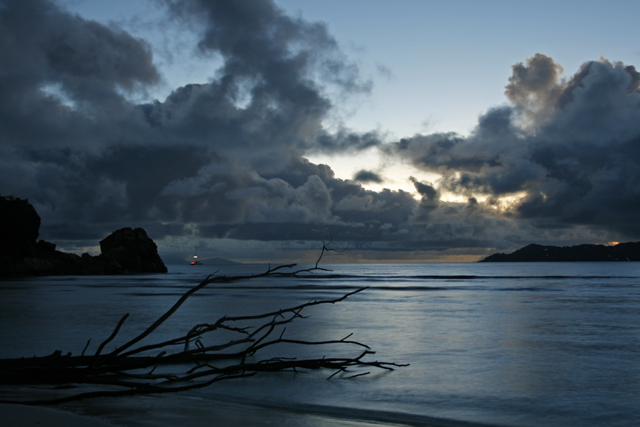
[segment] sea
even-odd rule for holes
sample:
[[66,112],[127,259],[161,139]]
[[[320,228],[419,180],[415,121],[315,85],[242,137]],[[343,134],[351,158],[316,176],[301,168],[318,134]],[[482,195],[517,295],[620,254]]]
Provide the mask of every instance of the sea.
[[[350,339],[367,345],[377,353],[365,356],[365,360],[409,365],[388,371],[368,367],[369,375],[335,375],[329,370],[268,373],[220,382],[203,389],[168,396],[120,398],[124,411],[111,401],[100,409],[100,398],[67,406],[70,410],[97,415],[116,425],[171,425],[172,412],[187,407],[202,415],[222,405],[257,409],[252,425],[290,425],[324,427],[335,425],[481,426],[546,427],[587,426],[640,426],[640,262],[576,262],[572,263],[456,263],[320,264],[323,269],[290,277],[262,277],[212,284],[192,295],[172,317],[144,342],[159,341],[184,334],[196,324],[211,323],[223,316],[247,316],[295,306],[311,301],[334,299],[359,288],[367,288],[338,303],[307,307],[285,332],[285,338],[315,341]],[[112,276],[63,276],[0,280],[0,358],[44,356],[57,350],[79,356],[91,338],[86,354],[90,354],[109,336],[124,313],[131,314],[107,351],[142,332],[189,290],[209,275],[248,275],[264,272],[267,265],[170,265],[168,274]],[[285,344],[264,357],[328,357],[361,354],[359,346],[300,346]],[[143,402],[147,412],[135,413],[136,402]],[[0,392],[4,397],[18,392],[4,387]],[[300,264],[294,270],[314,267]]]

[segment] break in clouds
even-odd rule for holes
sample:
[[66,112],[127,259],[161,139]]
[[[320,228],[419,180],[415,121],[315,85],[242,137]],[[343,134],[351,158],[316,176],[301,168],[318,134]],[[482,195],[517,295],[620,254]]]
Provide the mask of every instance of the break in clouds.
[[[640,75],[634,67],[602,60],[585,63],[574,75],[566,75],[554,59],[539,53],[514,67],[505,90],[507,104],[486,111],[469,137],[452,134],[417,135],[390,142],[376,132],[328,131],[322,125],[338,108],[336,96],[365,95],[372,86],[340,49],[325,25],[288,16],[270,1],[158,0],[169,22],[199,34],[193,53],[213,59],[209,82],[176,87],[166,99],[145,103],[133,101],[162,82],[150,44],[118,28],[83,19],[46,0],[0,0],[0,194],[28,198],[42,216],[41,238],[74,246],[92,245],[118,227],[142,225],[159,244],[162,253],[192,251],[196,241],[221,256],[242,259],[270,259],[277,249],[283,252],[275,258],[298,257],[292,250],[318,249],[317,241],[331,239],[357,258],[394,259],[438,258],[434,253],[483,255],[496,250],[514,249],[530,242],[564,244],[637,239],[640,235],[636,212],[640,206]],[[363,149],[376,149],[387,156],[439,177],[432,182],[419,181],[408,172],[406,178],[415,191],[367,190],[363,185],[385,183],[384,171],[360,170],[352,180],[338,179],[329,165],[311,163],[305,156],[316,153],[354,156]]]

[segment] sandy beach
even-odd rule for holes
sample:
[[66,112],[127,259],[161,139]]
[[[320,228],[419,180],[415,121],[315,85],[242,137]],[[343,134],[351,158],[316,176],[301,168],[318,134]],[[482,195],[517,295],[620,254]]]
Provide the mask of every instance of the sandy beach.
[[[198,408],[194,405],[187,405],[183,407],[151,411],[152,405],[143,405],[137,408],[135,402],[96,402],[89,403],[88,411],[93,415],[80,415],[71,411],[57,408],[27,406],[16,404],[0,404],[1,423],[2,427],[26,427],[30,426],[47,427],[64,427],[73,426],[96,427],[121,426],[152,426],[163,427],[185,425],[192,427],[229,426],[258,427],[270,426],[327,427],[331,426],[344,427],[380,427],[384,424],[340,419],[315,415],[292,414],[281,411],[240,405],[214,404]],[[74,410],[83,409],[74,404]]]
[[47,427],[64,427],[73,426],[96,427],[103,427],[111,425],[98,419],[79,415],[57,409],[42,407],[37,407],[14,404],[0,404],[0,409],[1,419],[0,424],[4,427],[26,427],[30,426]]
[[286,411],[281,409],[214,401],[192,396],[139,396],[132,398],[112,398],[92,399],[51,407],[31,406],[16,404],[0,404],[0,418],[2,427],[22,427],[27,426],[50,427],[84,426],[89,427],[121,426],[134,427],[165,427],[181,425],[187,425],[191,427],[230,426],[257,427],[273,426],[292,427],[364,427],[401,425],[393,423],[367,422],[355,419],[347,419],[302,411]]
[[204,399],[197,396],[139,396],[132,398],[110,398],[90,399],[54,407],[38,407],[14,404],[0,404],[1,427],[20,427],[27,426],[50,427],[84,426],[89,427],[123,426],[130,427],[167,427],[178,426],[201,427],[232,427],[236,426],[249,427],[393,427],[403,426],[426,427],[491,427],[487,424],[476,423],[425,416],[381,411],[370,411],[345,408],[341,410],[334,408],[334,412],[321,405],[280,406],[250,405],[241,403]]

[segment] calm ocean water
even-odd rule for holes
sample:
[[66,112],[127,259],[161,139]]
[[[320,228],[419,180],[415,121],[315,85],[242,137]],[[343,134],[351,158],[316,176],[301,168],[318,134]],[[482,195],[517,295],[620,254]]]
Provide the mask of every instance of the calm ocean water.
[[[296,413],[310,412],[382,423],[394,420],[411,425],[428,425],[432,417],[450,420],[452,426],[461,421],[510,426],[640,426],[640,263],[555,263],[457,264],[335,264],[322,266],[333,270],[299,278],[263,278],[211,286],[194,295],[157,333],[156,340],[180,335],[197,323],[212,322],[222,315],[254,314],[292,306],[311,300],[334,298],[361,286],[369,289],[340,303],[309,308],[306,318],[287,329],[287,336],[318,340],[339,339],[353,332],[353,339],[370,345],[378,353],[368,359],[411,364],[404,368],[350,380],[324,380],[331,372],[261,374],[251,378],[224,382],[188,395],[194,398],[248,403]],[[170,266],[170,274],[108,277],[44,277],[0,282],[0,357],[46,355],[57,349],[79,355],[90,337],[90,353],[104,340],[124,313],[131,313],[114,346],[141,332],[175,302],[181,294],[216,269],[209,266]],[[221,273],[230,275],[264,271],[264,266],[220,266]],[[304,349],[306,355],[318,356],[335,354],[329,349]],[[282,357],[299,350],[283,347]],[[346,354],[359,354],[356,347]]]

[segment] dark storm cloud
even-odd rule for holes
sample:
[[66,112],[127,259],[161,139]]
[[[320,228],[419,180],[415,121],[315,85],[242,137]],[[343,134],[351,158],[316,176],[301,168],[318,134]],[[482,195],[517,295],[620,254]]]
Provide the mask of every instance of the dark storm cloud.
[[368,183],[372,182],[375,183],[382,183],[383,179],[376,173],[372,171],[362,169],[358,171],[354,176],[354,180],[359,182]]
[[382,145],[382,141],[380,136],[377,132],[373,131],[362,134],[354,133],[346,129],[341,129],[333,134],[324,131],[319,133],[315,142],[315,146],[309,148],[313,151],[338,152],[345,152],[361,150]]
[[487,163],[496,163],[496,158],[487,157],[485,153],[477,149],[465,139],[453,133],[445,134],[417,135],[411,138],[404,138],[394,145],[383,147],[389,156],[395,154],[408,159],[415,165],[430,170],[445,171],[451,169],[460,170],[477,171]]
[[554,62],[550,57],[538,53],[531,58],[527,59],[526,64],[518,63],[512,66],[512,75],[506,88],[505,94],[519,114],[528,122],[537,123],[547,118],[553,111],[563,89],[558,83],[560,76],[563,72],[563,68]]
[[[216,71],[216,84],[190,88],[175,94],[175,99],[168,100],[182,111],[185,107],[197,109],[191,116],[192,120],[203,119],[187,123],[188,129],[216,131],[221,144],[232,145],[239,149],[254,148],[317,148],[331,151],[348,149],[372,144],[370,136],[352,133],[346,130],[334,136],[322,130],[321,121],[333,106],[324,93],[324,85],[336,86],[344,94],[369,92],[371,83],[361,80],[357,67],[346,59],[323,23],[310,23],[301,19],[288,17],[271,1],[241,1],[161,0],[172,12],[173,17],[191,25],[198,25],[202,32],[198,47],[203,54],[214,53],[222,55],[225,64]],[[244,97],[250,100],[241,111],[235,105]],[[167,113],[159,112],[150,116],[167,117]],[[225,132],[224,136],[219,135],[221,127]]]
[[516,64],[505,91],[511,105],[492,109],[481,117],[474,132],[466,138],[449,135],[416,136],[394,144],[389,151],[409,160],[418,168],[443,174],[437,185],[440,190],[474,197],[485,195],[485,206],[493,206],[497,215],[521,220],[518,224],[528,224],[547,229],[565,229],[569,235],[584,225],[603,232],[623,234],[628,239],[640,238],[640,228],[636,219],[640,201],[640,94],[638,90],[638,74],[634,67],[602,60],[585,63],[576,74],[568,79],[561,78],[562,68],[549,57],[537,53],[524,64]]
[[[210,83],[186,85],[175,89],[165,100],[136,104],[131,97],[149,91],[161,79],[148,44],[119,28],[83,19],[46,0],[0,0],[0,141],[0,193],[29,198],[43,217],[43,237],[59,239],[94,239],[122,225],[143,225],[161,236],[196,233],[224,225],[269,224],[268,231],[298,239],[316,235],[301,230],[316,230],[300,224],[336,225],[346,222],[334,212],[335,205],[365,196],[368,202],[342,209],[353,234],[368,221],[375,227],[391,221],[396,225],[407,219],[415,202],[408,194],[400,197],[403,207],[388,203],[389,194],[367,193],[358,183],[338,180],[329,166],[312,164],[302,156],[308,151],[353,151],[381,143],[376,133],[357,134],[344,129],[332,134],[322,129],[322,121],[334,106],[327,94],[331,89],[344,95],[367,93],[371,84],[361,79],[357,67],[344,56],[324,24],[288,17],[272,1],[162,1],[170,18],[201,35],[198,45],[192,47],[202,55],[221,55],[223,65],[211,71]],[[357,216],[369,207],[375,212],[363,218]]]
[[[94,243],[119,226],[144,226],[154,238],[208,238],[291,242],[334,239],[366,251],[425,251],[453,247],[507,247],[529,243],[593,239],[597,228],[640,236],[635,214],[640,206],[640,167],[639,75],[634,67],[605,61],[586,63],[571,79],[561,79],[562,68],[550,58],[539,54],[514,68],[505,93],[512,105],[493,108],[483,115],[469,138],[450,133],[413,136],[388,145],[378,132],[355,133],[345,128],[330,132],[322,127],[340,96],[367,94],[371,84],[360,77],[357,66],[346,58],[324,24],[288,16],[271,1],[157,0],[167,9],[167,18],[200,37],[193,50],[204,57],[213,57],[209,83],[178,86],[166,99],[140,103],[132,100],[152,91],[162,78],[148,43],[115,26],[108,26],[76,16],[47,0],[0,0],[0,193],[29,198],[43,218],[42,238]],[[313,164],[303,156],[315,152],[351,154],[375,146],[441,178],[411,178],[415,192],[365,189],[361,183],[382,181],[374,171],[360,171],[352,181],[337,178],[329,165]]]
[[424,198],[428,200],[437,200],[437,191],[432,185],[423,183],[417,180],[413,177],[410,177],[410,179],[413,183],[415,187],[417,192]]
[[[0,13],[0,66],[2,70],[0,81],[0,135],[4,146],[39,149],[81,148],[94,150],[101,141],[96,141],[97,134],[107,138],[114,135],[113,125],[121,126],[123,130],[132,127],[131,108],[120,93],[134,91],[157,81],[159,76],[153,64],[149,47],[143,42],[118,29],[114,29],[64,13],[48,1],[35,0],[15,1],[4,0]],[[51,90],[73,103],[72,108],[58,97],[51,95]]]

